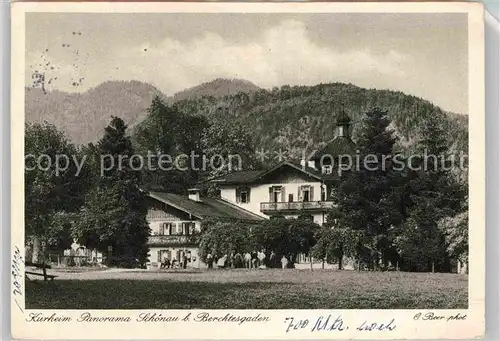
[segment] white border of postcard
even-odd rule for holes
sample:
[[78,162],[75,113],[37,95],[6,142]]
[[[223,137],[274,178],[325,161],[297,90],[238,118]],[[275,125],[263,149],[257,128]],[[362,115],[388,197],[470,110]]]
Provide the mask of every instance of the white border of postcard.
[[[469,205],[470,214],[469,245],[470,250],[469,293],[469,308],[462,310],[206,310],[213,316],[223,316],[229,313],[243,316],[267,318],[259,322],[249,322],[241,324],[228,322],[197,322],[190,318],[188,322],[181,319],[188,315],[196,316],[201,310],[170,310],[166,311],[140,310],[88,310],[93,316],[100,317],[109,316],[130,318],[130,322],[103,322],[97,323],[77,322],[82,310],[43,310],[45,317],[54,313],[58,316],[71,317],[71,322],[27,322],[29,314],[38,311],[24,309],[24,277],[16,283],[11,279],[12,290],[19,286],[22,295],[11,295],[12,333],[14,338],[37,339],[435,339],[468,339],[481,337],[484,333],[485,323],[485,125],[484,20],[484,9],[481,3],[248,3],[93,3],[43,3],[16,2],[12,6],[12,96],[11,111],[12,161],[11,167],[12,213],[12,239],[11,260],[14,261],[16,247],[22,251],[24,244],[24,152],[25,12],[105,12],[137,13],[178,12],[215,13],[219,12],[276,13],[286,12],[291,13],[353,13],[357,12],[374,13],[468,13],[469,77]],[[290,316],[297,320],[314,320],[320,315],[342,316],[345,323],[353,328],[338,331],[311,333],[309,328],[300,328],[287,333],[285,319]],[[392,330],[363,332],[355,330],[357,324],[374,319],[378,321],[390,321],[394,319],[397,327]],[[146,311],[161,313],[165,316],[178,316],[179,321],[166,323],[136,322],[137,315]],[[429,313],[447,317],[441,320],[428,320],[414,319],[415,315]],[[458,314],[466,319],[447,319]],[[20,274],[24,273],[24,265],[21,264]]]

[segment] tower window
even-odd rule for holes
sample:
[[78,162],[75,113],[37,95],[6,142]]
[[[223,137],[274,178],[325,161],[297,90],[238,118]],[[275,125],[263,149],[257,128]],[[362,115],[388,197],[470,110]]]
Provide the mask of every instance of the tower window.
[[332,174],[333,167],[331,166],[333,165],[323,165],[322,168],[322,173],[327,175]]

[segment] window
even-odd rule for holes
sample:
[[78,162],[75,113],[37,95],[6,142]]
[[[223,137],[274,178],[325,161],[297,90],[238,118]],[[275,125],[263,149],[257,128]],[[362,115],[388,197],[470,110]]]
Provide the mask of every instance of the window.
[[287,201],[292,202],[293,202],[293,194],[291,194],[293,193],[289,194],[289,199],[288,197],[289,200]]
[[302,191],[303,197],[303,201],[306,202],[310,201],[310,188],[306,187],[304,187]]
[[312,201],[314,196],[313,193],[313,187],[308,185],[307,186],[303,186],[299,187],[299,201],[307,202]]
[[189,235],[193,235],[195,232],[195,227],[196,227],[194,222],[190,222],[192,223],[189,223],[188,233]]
[[174,224],[176,225],[175,234],[178,235],[182,235],[183,233],[183,231],[184,223],[176,223],[178,224]]
[[273,203],[280,202],[286,202],[286,197],[285,188],[281,186],[273,186],[269,187],[269,202],[275,202]]
[[273,202],[281,202],[281,187],[274,187],[273,190]]
[[322,168],[322,173],[327,175],[332,174],[333,167],[331,166],[333,165],[323,165]]
[[237,203],[249,203],[250,201],[250,189],[248,188],[238,188],[236,191],[236,199]]
[[159,250],[158,253],[158,262],[162,262],[166,259],[172,260],[171,259],[171,251],[167,249],[165,250]]
[[161,235],[171,235],[172,233],[172,223],[163,223],[161,227],[159,233]]
[[246,189],[242,189],[244,190],[241,190],[240,195],[240,202],[243,203],[247,203],[249,202],[248,197],[248,191]]
[[182,224],[182,235],[193,235],[195,230],[195,223],[193,222],[185,222],[183,223]]

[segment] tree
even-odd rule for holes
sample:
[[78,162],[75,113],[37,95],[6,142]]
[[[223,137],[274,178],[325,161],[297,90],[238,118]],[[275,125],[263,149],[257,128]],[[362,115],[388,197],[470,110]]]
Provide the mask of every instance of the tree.
[[444,247],[444,241],[443,234],[435,228],[436,220],[436,212],[432,206],[428,204],[424,209],[424,205],[419,205],[419,208],[406,220],[394,242],[402,259],[401,268],[408,271],[430,271],[434,270],[439,271],[445,270],[447,256]]
[[208,219],[203,221],[202,230],[199,237],[199,248],[200,256],[203,261],[206,261],[206,257],[209,253],[213,256],[219,256],[228,255],[233,252],[242,254],[253,250],[254,244],[251,238],[250,229],[252,225],[247,222],[236,220],[221,221],[220,219]]
[[[231,171],[246,169],[254,169],[259,166],[255,158],[255,154],[249,134],[237,124],[229,124],[221,122],[211,125],[206,117],[192,114],[195,108],[182,112],[178,110],[177,104],[167,105],[164,101],[157,97],[152,102],[147,119],[137,128],[134,134],[135,143],[142,154],[153,153],[155,169],[145,169],[144,176],[145,185],[150,189],[180,193],[184,193],[186,189],[207,179],[226,174]],[[159,170],[156,166],[158,162],[159,155],[168,155],[172,161],[181,160],[179,168],[174,164],[168,171]],[[217,188],[207,183],[202,190],[207,194],[211,195],[217,193]]]
[[418,176],[411,180],[408,186],[412,187],[408,209],[408,220],[399,231],[398,248],[406,267],[411,270],[424,271],[450,271],[449,255],[446,251],[445,235],[439,226],[439,222],[446,218],[451,217],[466,209],[466,187],[461,184],[452,172],[448,143],[445,138],[445,131],[439,119],[430,119],[423,122],[421,129],[421,138],[416,146],[420,157],[414,159],[413,167],[418,169]]
[[98,153],[106,160],[102,163],[102,175],[86,197],[85,203],[81,210],[78,223],[73,232],[79,243],[89,248],[95,248],[104,253],[111,247],[115,264],[130,265],[136,260],[142,265],[146,262],[147,254],[147,239],[150,233],[149,225],[146,219],[147,209],[144,192],[139,188],[141,181],[141,172],[136,169],[131,157],[134,153],[130,137],[126,136],[126,125],[121,118],[113,117],[110,124],[106,127],[104,136],[99,142],[97,146]]
[[50,245],[51,248],[61,251],[71,244],[68,234],[67,223],[61,224],[61,217],[65,217],[65,212],[69,213],[77,211],[81,205],[86,188],[84,175],[78,173],[76,166],[73,160],[79,156],[78,151],[74,145],[70,143],[62,132],[58,131],[54,125],[44,123],[42,124],[27,124],[25,128],[25,231],[27,239],[33,246],[32,259],[35,263],[39,261],[42,246]]
[[[340,180],[332,189],[332,199],[336,205],[328,212],[327,227],[343,229],[335,232],[325,231],[320,235],[320,244],[325,246],[322,248],[339,257],[347,250],[351,253],[356,250],[356,258],[368,263],[370,267],[376,268],[380,267],[380,261],[386,266],[393,261],[394,247],[391,241],[391,228],[400,224],[403,218],[399,207],[399,196],[397,190],[402,184],[401,174],[395,170],[393,147],[396,141],[392,131],[389,127],[390,122],[385,111],[374,108],[366,113],[359,131],[359,138],[357,145],[360,155],[360,167],[351,169],[343,174]],[[334,237],[341,239],[336,241],[329,240]],[[347,238],[355,238],[352,242]]]
[[468,212],[464,211],[452,217],[447,217],[441,220],[439,223],[441,230],[444,235],[446,244],[446,249],[449,256],[459,261],[466,269],[466,265],[468,262],[468,222]]
[[[202,140],[203,155],[209,167],[202,171],[199,176],[200,180],[210,179],[236,171],[243,170],[261,169],[263,167],[256,158],[256,154],[252,144],[252,140],[247,131],[241,126],[237,124],[212,124],[204,130]],[[204,184],[203,190],[208,195],[217,195],[218,187],[212,183],[209,182]]]
[[333,263],[337,262],[339,270],[343,269],[343,257],[349,257],[356,258],[360,254],[360,250],[362,237],[362,232],[348,228],[334,227],[334,228],[325,226],[320,229],[316,237],[318,241],[313,250],[313,256],[316,258],[321,259],[329,263]]
[[[176,105],[167,105],[160,97],[155,97],[148,111],[149,115],[135,130],[133,138],[139,152],[144,156],[151,152],[152,168],[145,167],[143,171],[144,184],[148,189],[178,193],[182,193],[197,182],[202,164],[202,157],[192,157],[193,162],[191,162],[191,155],[202,155],[202,135],[209,122],[203,117],[184,114],[178,111]],[[165,156],[160,159],[160,155]]]
[[49,250],[53,250],[61,253],[65,250],[70,249],[73,243],[72,233],[72,229],[74,224],[75,213],[58,212],[53,215],[50,228],[45,236],[46,245]]
[[291,263],[295,263],[298,254],[308,254],[316,242],[315,236],[316,232],[319,228],[317,224],[309,220],[303,219],[288,219],[281,217],[263,221],[252,229],[252,234],[255,244],[258,249],[265,249],[268,253],[272,251],[277,255],[277,259],[284,255],[290,258]]

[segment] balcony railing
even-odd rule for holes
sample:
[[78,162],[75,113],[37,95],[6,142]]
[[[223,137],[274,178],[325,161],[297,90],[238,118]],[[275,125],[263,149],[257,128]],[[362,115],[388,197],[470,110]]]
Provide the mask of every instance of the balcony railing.
[[290,211],[313,210],[323,210],[331,208],[335,205],[332,201],[301,201],[299,202],[268,202],[260,204],[260,208],[261,212],[271,212]]
[[177,235],[155,235],[153,236],[149,236],[148,239],[148,245],[168,246],[171,245],[182,245],[191,244],[194,237],[195,236]]

